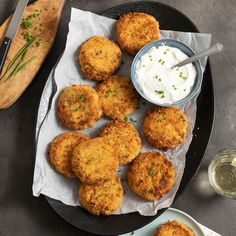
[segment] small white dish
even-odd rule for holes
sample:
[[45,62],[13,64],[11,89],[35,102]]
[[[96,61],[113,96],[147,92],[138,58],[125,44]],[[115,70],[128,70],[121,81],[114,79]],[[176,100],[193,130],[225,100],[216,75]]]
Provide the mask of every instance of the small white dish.
[[155,233],[157,228],[161,227],[160,226],[168,221],[177,220],[182,222],[194,230],[196,236],[203,236],[205,235],[199,225],[192,217],[185,213],[179,210],[172,208],[168,208],[166,211],[155,220],[153,221],[149,224],[137,230],[126,234],[120,235],[121,236],[132,236],[130,235],[137,236],[154,236]]
[[193,66],[195,67],[196,71],[196,76],[194,84],[191,89],[189,94],[185,97],[180,100],[175,101],[171,102],[165,102],[161,103],[152,98],[148,97],[144,92],[142,87],[139,82],[137,78],[136,70],[137,64],[142,56],[146,54],[151,48],[156,47],[163,45],[176,48],[183,52],[185,54],[189,57],[190,57],[196,54],[195,53],[190,47],[183,43],[177,40],[169,39],[160,39],[162,40],[157,40],[150,43],[146,45],[138,52],[133,60],[131,67],[131,79],[134,86],[138,93],[146,100],[154,104],[155,105],[167,107],[174,106],[178,106],[184,104],[198,95],[199,91],[200,91],[203,77],[200,62],[198,61],[193,62]]

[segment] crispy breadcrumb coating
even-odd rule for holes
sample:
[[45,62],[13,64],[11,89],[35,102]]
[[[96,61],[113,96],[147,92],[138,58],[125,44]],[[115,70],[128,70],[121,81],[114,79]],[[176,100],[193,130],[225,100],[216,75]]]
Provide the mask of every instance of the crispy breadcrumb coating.
[[175,169],[172,163],[165,155],[158,152],[147,152],[139,155],[132,163],[128,172],[127,179],[128,184],[131,189],[140,196],[147,200],[152,201],[158,200],[165,194],[174,186],[176,174]]
[[148,142],[157,148],[164,150],[171,149],[176,147],[184,141],[186,134],[188,125],[187,120],[185,113],[178,108],[170,107],[159,107],[149,111],[146,115],[144,119],[144,123],[143,127],[145,136]]

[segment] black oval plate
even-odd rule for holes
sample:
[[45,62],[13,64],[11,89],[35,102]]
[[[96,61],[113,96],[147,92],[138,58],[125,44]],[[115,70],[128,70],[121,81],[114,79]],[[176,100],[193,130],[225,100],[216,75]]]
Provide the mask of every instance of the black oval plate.
[[[85,231],[100,235],[112,235],[121,234],[136,230],[147,224],[162,214],[165,209],[158,211],[157,215],[149,217],[141,216],[138,212],[123,215],[101,216],[95,216],[90,214],[80,207],[73,207],[65,205],[59,201],[46,197],[47,201],[55,211],[58,214],[65,220],[71,224]],[[193,177],[197,171],[203,158],[211,134],[214,117],[214,101],[213,86],[210,66],[208,62],[206,68],[204,75],[201,94],[199,96],[197,102],[197,117],[194,131],[193,132],[193,139],[187,154],[185,171],[179,188],[176,197],[180,195],[183,190]],[[182,31],[189,32],[198,32],[198,30],[191,20],[179,11],[174,8],[164,4],[156,2],[143,1],[139,2],[128,3],[111,8],[102,13],[101,15],[112,18],[117,19],[121,14],[129,12],[146,12],[156,17],[160,21],[161,29]]]

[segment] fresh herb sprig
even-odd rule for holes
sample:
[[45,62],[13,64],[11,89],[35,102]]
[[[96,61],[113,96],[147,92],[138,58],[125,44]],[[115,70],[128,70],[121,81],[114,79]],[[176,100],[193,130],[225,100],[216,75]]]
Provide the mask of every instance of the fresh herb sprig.
[[13,71],[12,71],[10,76],[13,76],[17,73],[18,69],[21,65],[25,58],[28,51],[28,49],[23,52],[25,53],[22,53],[22,55],[19,61]]
[[[4,73],[0,78],[0,81],[7,77],[7,75],[9,79],[10,78],[15,75],[34,59],[36,57],[33,57],[26,62],[24,64],[23,62],[29,49],[35,41],[37,39],[37,35],[35,35],[21,48],[10,62],[6,68],[5,72]],[[18,64],[17,62],[18,60]]]
[[28,29],[33,28],[33,23],[32,25],[31,19],[34,18],[39,17],[40,13],[36,12],[38,13],[34,12],[36,13],[33,13],[29,15],[25,18],[22,19],[21,25],[23,28]]
[[32,57],[24,63],[22,64],[16,69],[14,74],[12,75],[14,76],[23,69],[33,60],[37,57],[35,56]]

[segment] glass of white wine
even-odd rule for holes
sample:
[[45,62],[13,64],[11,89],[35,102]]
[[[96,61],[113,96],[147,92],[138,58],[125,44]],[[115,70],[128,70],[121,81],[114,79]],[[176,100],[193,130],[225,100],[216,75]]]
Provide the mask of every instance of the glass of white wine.
[[211,185],[215,190],[217,193],[225,197],[236,199],[236,150],[222,150],[214,157],[210,164],[208,169],[209,181]]

